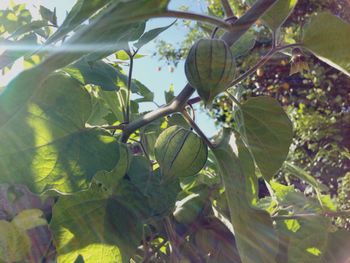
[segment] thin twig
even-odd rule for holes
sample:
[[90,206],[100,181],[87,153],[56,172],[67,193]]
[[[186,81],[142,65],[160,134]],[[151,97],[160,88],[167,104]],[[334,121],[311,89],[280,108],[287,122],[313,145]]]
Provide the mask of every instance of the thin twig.
[[350,210],[347,210],[343,211],[332,212],[316,213],[306,213],[302,214],[286,215],[272,216],[273,219],[277,220],[281,220],[298,219],[312,217],[322,216],[331,217],[338,217],[345,216],[350,217]]
[[203,132],[193,120],[186,110],[183,110],[182,113],[184,117],[195,131],[196,131],[201,138],[205,141],[209,148],[214,149],[214,145],[212,143],[206,136]]
[[237,84],[252,74],[256,72],[257,69],[261,67],[265,64],[277,53],[290,48],[298,47],[301,45],[299,44],[292,44],[290,45],[289,45],[278,47],[275,48],[270,50],[261,60],[251,68],[241,75],[232,81],[228,86],[229,87],[231,87]]
[[221,0],[222,5],[225,13],[226,17],[232,17],[234,14],[232,9],[228,1],[229,0]]
[[134,57],[136,53],[132,54],[131,55],[130,51],[125,52],[128,54],[130,63],[129,66],[129,70],[127,87],[128,91],[127,90],[126,107],[126,117],[125,122],[128,123],[130,122],[130,105],[131,89],[132,75],[133,71]]
[[227,95],[228,95],[231,100],[235,103],[238,108],[241,108],[241,105],[239,101],[227,90],[225,93]]

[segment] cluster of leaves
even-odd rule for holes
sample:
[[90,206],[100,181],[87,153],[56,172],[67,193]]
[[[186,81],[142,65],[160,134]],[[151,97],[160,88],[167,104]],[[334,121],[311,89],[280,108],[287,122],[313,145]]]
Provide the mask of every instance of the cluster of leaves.
[[[164,171],[172,169],[176,162],[166,163],[156,162],[158,153],[176,152],[174,159],[192,152],[189,146],[183,153],[182,143],[167,151],[155,151],[156,141],[163,140],[164,130],[174,125],[181,126],[187,131],[183,134],[194,134],[190,126],[203,137],[187,111],[187,101],[178,101],[171,92],[165,93],[168,104],[151,113],[139,112],[139,103],[153,101],[153,93],[139,81],[132,79],[132,65],[139,49],[169,27],[158,28],[145,32],[146,19],[168,14],[168,0],[102,0],[98,1],[78,0],[60,27],[46,34],[29,27],[34,21],[29,20],[18,28],[14,35],[4,27],[6,40],[19,42],[22,37],[32,34],[43,44],[38,50],[26,50],[22,54],[4,53],[13,60],[4,66],[8,67],[19,57],[31,58],[38,54],[40,59],[12,80],[0,95],[0,181],[1,185],[0,261],[11,262],[21,261],[36,262],[54,260],[61,262],[253,262],[271,263],[290,262],[343,262],[349,259],[350,234],[332,226],[332,217],[345,216],[349,213],[334,205],[326,188],[312,177],[289,163],[290,171],[307,181],[317,193],[315,197],[305,195],[293,186],[287,186],[277,182],[274,177],[285,161],[293,138],[292,123],[276,99],[266,96],[232,99],[237,103],[231,112],[235,121],[230,130],[225,129],[215,138],[216,144],[202,138],[211,148],[207,162],[201,171],[186,174],[179,165],[169,181]],[[332,15],[322,13],[312,18],[303,40],[303,46],[349,75],[349,60],[348,41],[339,43],[334,36],[348,36],[350,26]],[[254,22],[261,16],[273,30],[277,30],[289,13],[274,7],[265,14],[266,9],[275,2],[258,0],[247,20]],[[251,32],[240,25],[234,35],[244,34],[232,47],[235,57],[239,58],[247,40],[251,39]],[[43,21],[55,25],[55,13],[41,7]],[[258,177],[270,188],[270,194],[262,198],[259,193]],[[327,36],[336,52],[328,50],[320,24],[333,32]],[[171,111],[158,115],[173,103],[178,102],[182,115]],[[53,197],[44,202],[25,188],[16,185],[26,185],[32,193]],[[129,75],[124,74],[122,65],[129,62]],[[40,239],[32,241],[35,234],[40,235]],[[178,141],[185,144],[187,137]],[[52,238],[53,246],[46,241]],[[128,135],[125,129],[132,129]]]

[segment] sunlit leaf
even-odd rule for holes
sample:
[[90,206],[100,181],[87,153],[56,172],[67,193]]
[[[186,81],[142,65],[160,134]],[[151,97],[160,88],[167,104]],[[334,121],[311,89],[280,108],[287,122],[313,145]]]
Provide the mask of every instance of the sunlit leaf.
[[104,263],[125,262],[129,262],[129,258],[135,251],[141,239],[142,233],[142,223],[143,217],[142,210],[143,200],[141,196],[137,194],[137,190],[125,182],[119,187],[119,194],[116,196],[110,196],[100,189],[95,187],[85,192],[80,193],[73,196],[62,196],[54,207],[53,212],[53,218],[50,226],[54,235],[54,241],[58,255],[58,262],[73,262],[80,254],[86,263]]
[[0,161],[1,172],[0,177],[0,182],[7,183],[19,183],[26,184],[33,192],[40,192],[51,189],[63,192],[73,192],[87,188],[92,177],[98,170],[111,170],[115,165],[119,157],[118,142],[106,132],[98,129],[91,129],[85,128],[85,123],[91,114],[91,100],[89,95],[76,80],[61,74],[55,74],[45,80],[46,72],[40,67],[24,72],[11,82],[0,97],[0,153],[2,157]]

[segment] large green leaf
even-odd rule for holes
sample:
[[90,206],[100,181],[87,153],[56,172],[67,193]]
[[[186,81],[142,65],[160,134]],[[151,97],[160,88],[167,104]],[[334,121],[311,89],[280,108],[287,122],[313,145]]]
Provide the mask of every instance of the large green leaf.
[[33,192],[42,192],[49,189],[54,189],[61,192],[73,192],[87,188],[91,179],[96,172],[102,170],[112,170],[119,158],[119,147],[115,139],[108,133],[102,130],[85,128],[85,123],[91,114],[91,101],[88,92],[74,79],[61,74],[55,74],[45,79],[47,73],[43,68],[39,67],[22,73],[10,83],[0,97],[0,182],[9,183],[26,184]]
[[304,28],[303,45],[305,47],[317,56],[318,58],[346,74],[350,76],[350,52],[349,48],[350,44],[350,24],[329,13],[319,13],[321,14],[314,15],[308,25]]
[[272,178],[282,165],[286,158],[293,138],[293,128],[291,122],[283,109],[276,100],[270,97],[254,97],[256,98],[251,98],[244,102],[236,114],[238,126],[238,130],[252,154],[263,176],[266,180],[270,180]]
[[53,232],[54,240],[58,255],[58,262],[73,262],[80,254],[86,263],[100,263],[129,262],[129,258],[133,254],[140,243],[142,235],[142,223],[144,218],[142,205],[146,209],[144,205],[142,196],[138,194],[137,190],[125,180],[119,187],[118,196],[109,196],[99,188],[94,186],[90,190],[71,196],[62,196],[54,207],[52,220],[50,227]]
[[225,187],[225,192],[230,214],[231,221],[235,235],[238,250],[243,263],[273,263],[277,254],[278,243],[276,234],[273,228],[272,220],[267,212],[263,211],[251,206],[251,201],[247,192],[253,191],[248,186],[247,180],[254,180],[254,175],[245,173],[251,169],[244,169],[241,165],[239,158],[239,153],[244,147],[243,143],[238,138],[236,139],[225,131],[223,138],[217,146],[212,150],[220,169],[220,173]]

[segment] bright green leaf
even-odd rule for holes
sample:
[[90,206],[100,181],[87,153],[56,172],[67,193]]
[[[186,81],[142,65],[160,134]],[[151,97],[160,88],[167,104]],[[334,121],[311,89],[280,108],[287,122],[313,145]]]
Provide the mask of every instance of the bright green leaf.
[[142,235],[142,221],[144,217],[142,212],[143,200],[142,196],[138,195],[137,189],[133,188],[126,180],[120,186],[118,196],[110,196],[100,189],[95,186],[90,190],[71,196],[62,196],[53,209],[53,217],[49,228],[53,231],[54,241],[58,255],[58,262],[73,262],[80,254],[86,263],[102,263],[129,262],[129,258],[133,254],[140,243]]
[[43,213],[41,210],[37,209],[26,209],[19,213],[12,221],[13,224],[23,231],[25,231],[39,226],[46,225],[47,221],[43,218]]
[[22,73],[10,83],[0,97],[0,153],[2,157],[0,161],[0,182],[5,183],[26,184],[33,192],[42,192],[49,189],[54,189],[61,192],[75,192],[88,187],[91,179],[98,170],[111,170],[119,159],[118,152],[118,143],[110,134],[102,130],[85,128],[85,123],[91,114],[91,101],[90,96],[84,88],[74,79],[61,74],[55,74],[44,80],[47,73],[42,68],[38,67]]

